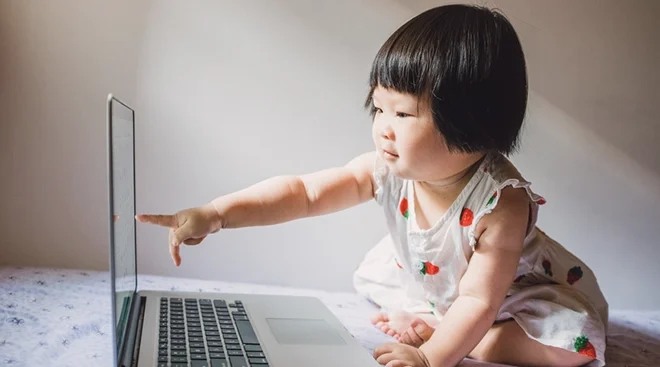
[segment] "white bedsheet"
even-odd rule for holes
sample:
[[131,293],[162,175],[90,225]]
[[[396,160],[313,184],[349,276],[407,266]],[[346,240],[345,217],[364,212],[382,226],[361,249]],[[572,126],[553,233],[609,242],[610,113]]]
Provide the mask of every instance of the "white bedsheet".
[[[110,330],[110,289],[108,273],[73,270],[7,267],[0,267],[0,366],[22,367],[43,366],[110,366],[111,345]],[[367,351],[371,352],[376,345],[393,340],[373,327],[368,321],[369,316],[377,310],[372,304],[352,293],[339,293],[269,286],[142,275],[139,279],[139,286],[145,289],[245,293],[306,295],[320,298],[343,323],[349,331]],[[612,311],[607,355],[608,366],[660,366],[660,312],[634,312]],[[484,364],[466,359],[460,366],[496,366],[492,364]]]

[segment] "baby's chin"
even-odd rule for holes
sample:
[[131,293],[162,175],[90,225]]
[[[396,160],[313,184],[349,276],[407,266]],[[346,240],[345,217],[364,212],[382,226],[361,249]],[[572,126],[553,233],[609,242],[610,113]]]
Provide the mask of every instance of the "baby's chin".
[[391,173],[396,177],[400,179],[409,180],[422,181],[423,179],[406,165],[405,162],[398,160],[393,162],[386,162],[389,168]]
[[411,169],[409,165],[407,165],[405,161],[399,160],[392,162],[387,162],[388,167],[391,174],[399,179],[420,182],[429,182],[434,181],[434,177],[447,177],[442,175],[442,172],[433,172],[433,174],[429,174],[429,172],[421,172],[418,170]]

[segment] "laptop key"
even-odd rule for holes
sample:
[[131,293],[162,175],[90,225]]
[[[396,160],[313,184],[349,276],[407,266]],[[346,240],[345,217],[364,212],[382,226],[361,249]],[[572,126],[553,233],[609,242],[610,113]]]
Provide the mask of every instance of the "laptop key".
[[260,352],[246,352],[247,356],[251,358],[265,358],[265,357],[264,353]]
[[158,355],[161,356],[166,356],[168,355],[168,351],[166,347],[165,349],[159,349]]
[[211,341],[220,341],[221,339],[221,337],[219,336],[208,336],[207,334],[206,339],[206,340]]
[[174,357],[183,357],[187,356],[187,351],[183,350],[172,350],[170,355]]
[[[224,353],[224,349],[221,347],[209,347],[208,349],[209,353]],[[210,357],[213,358],[215,357]]]
[[168,357],[166,356],[159,356],[158,358],[158,362],[166,362],[168,361]]
[[244,348],[246,352],[262,352],[261,346],[259,345],[245,345]]
[[236,325],[241,339],[244,344],[259,344],[258,340],[251,325],[249,321],[236,321]]
[[227,350],[240,350],[242,349],[240,345],[234,344],[227,344],[226,347]]
[[161,362],[160,364],[159,362],[157,366],[160,367],[168,367],[168,364],[166,363]]
[[[243,356],[243,352],[240,350],[227,350],[227,354],[230,356]],[[233,366],[233,363],[232,364]]]
[[232,367],[248,367],[248,366],[247,362],[243,356],[230,356],[229,358],[231,366]]
[[191,348],[190,351],[191,354],[205,354],[205,350],[202,346],[202,348]]
[[209,363],[205,360],[192,360],[190,366],[193,367],[209,367]]
[[187,363],[187,357],[184,357],[178,356],[176,357],[172,357],[171,360],[172,363]]
[[221,347],[223,346],[222,342],[218,341],[208,341],[207,344],[207,346],[212,347]]
[[198,342],[193,342],[195,343],[190,343],[189,346],[191,348],[204,348],[204,343]]
[[216,359],[211,359],[211,367],[230,367],[227,360],[223,358],[220,358]]
[[206,354],[191,354],[190,358],[192,359],[190,360],[205,360],[207,359]]
[[261,365],[268,364],[267,360],[264,358],[249,358],[249,363],[252,365]]

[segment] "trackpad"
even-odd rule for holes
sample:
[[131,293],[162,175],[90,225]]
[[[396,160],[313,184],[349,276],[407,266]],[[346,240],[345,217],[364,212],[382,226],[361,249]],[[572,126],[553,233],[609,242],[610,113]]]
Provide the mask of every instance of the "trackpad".
[[330,345],[341,345],[346,344],[342,337],[324,320],[320,319],[305,319],[283,318],[267,318],[266,320],[277,342],[281,344]]

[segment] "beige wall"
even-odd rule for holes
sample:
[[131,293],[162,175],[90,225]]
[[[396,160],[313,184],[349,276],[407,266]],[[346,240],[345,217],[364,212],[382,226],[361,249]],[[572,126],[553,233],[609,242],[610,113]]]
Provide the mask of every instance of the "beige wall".
[[[111,91],[137,107],[138,211],[170,211],[197,204],[276,174],[304,172],[342,163],[371,147],[368,117],[361,109],[369,63],[382,41],[400,24],[418,12],[440,2],[399,0],[349,2],[288,0],[270,1],[201,2],[149,1],[96,2],[60,1],[56,3],[12,0],[0,2],[0,153],[0,234],[0,263],[107,269],[105,179],[105,95]],[[540,226],[591,265],[615,308],[660,308],[660,296],[648,291],[660,277],[657,225],[660,219],[660,160],[658,99],[659,31],[653,16],[660,8],[656,1],[527,1],[502,0],[485,2],[502,8],[515,22],[527,51],[532,91],[523,149],[513,160],[549,201],[541,213]],[[139,268],[149,273],[261,282],[350,290],[350,273],[368,248],[385,232],[375,204],[369,204],[343,213],[271,227],[230,231],[213,236],[201,247],[184,249],[182,268],[172,268],[165,246],[166,231],[139,226]],[[342,25],[337,20],[340,16],[349,19]]]

